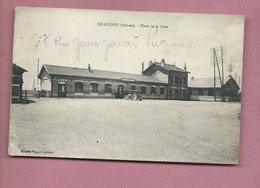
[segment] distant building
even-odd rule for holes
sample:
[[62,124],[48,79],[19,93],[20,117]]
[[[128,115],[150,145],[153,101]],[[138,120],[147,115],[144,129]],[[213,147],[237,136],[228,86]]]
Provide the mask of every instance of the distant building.
[[22,99],[22,94],[23,78],[23,73],[27,72],[28,71],[19,66],[15,64],[12,64],[12,94],[11,99],[12,103],[17,103],[22,102],[23,98]]
[[238,100],[239,95],[239,91],[240,89],[234,78],[231,76],[229,76],[224,78],[224,83],[223,87],[221,86],[219,78],[216,78],[215,87],[214,86],[214,78],[193,78],[189,80],[189,89],[190,99],[193,100],[197,100],[214,101],[214,96],[215,98],[214,92],[216,95],[216,101],[227,100]]
[[115,97],[116,94],[126,92],[132,90],[141,90],[143,98],[172,99],[186,99],[187,94],[188,76],[189,71],[186,71],[186,64],[184,69],[179,68],[174,65],[166,64],[164,59],[160,63],[156,62],[150,62],[149,67],[141,72],[143,74],[133,74],[109,71],[91,69],[90,65],[86,68],[77,68],[52,65],[43,65],[38,77],[41,79],[41,88],[49,92],[50,96],[57,97],[106,97],[110,98]]

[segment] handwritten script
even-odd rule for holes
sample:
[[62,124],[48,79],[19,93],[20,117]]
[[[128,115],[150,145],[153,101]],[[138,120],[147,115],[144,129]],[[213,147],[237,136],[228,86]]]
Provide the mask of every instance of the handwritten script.
[[151,28],[147,33],[145,37],[139,36],[132,36],[124,40],[116,40],[108,38],[101,40],[94,40],[84,39],[78,36],[70,40],[65,39],[62,35],[57,35],[55,36],[51,33],[43,35],[43,37],[39,37],[36,41],[35,47],[38,49],[47,48],[51,45],[58,48],[63,47],[67,48],[72,47],[75,49],[75,57],[78,63],[80,62],[82,50],[88,48],[100,48],[104,49],[103,56],[104,61],[107,62],[109,58],[111,49],[126,49],[139,48],[145,41],[145,45],[149,48],[178,48],[189,49],[193,47],[193,41],[178,42],[176,41],[168,40],[164,37],[160,36],[158,28]]

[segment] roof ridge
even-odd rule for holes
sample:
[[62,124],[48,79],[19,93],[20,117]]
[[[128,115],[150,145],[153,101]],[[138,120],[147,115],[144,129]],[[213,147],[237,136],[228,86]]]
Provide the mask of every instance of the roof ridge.
[[[128,74],[140,76],[150,77],[149,76],[135,73],[129,73],[125,72],[113,71],[106,70],[94,69],[90,69],[93,71],[100,71],[113,73]],[[47,64],[43,64],[43,66],[45,65],[49,66],[53,66],[67,68],[77,69],[88,70],[88,68],[73,67],[68,66],[54,65]]]

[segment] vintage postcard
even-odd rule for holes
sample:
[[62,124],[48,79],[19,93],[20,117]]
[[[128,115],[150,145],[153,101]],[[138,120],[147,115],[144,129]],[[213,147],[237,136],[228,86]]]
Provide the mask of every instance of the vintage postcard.
[[9,154],[13,156],[48,157],[143,161],[230,164],[239,164],[240,116],[241,106],[244,29],[245,17],[240,15],[221,15],[120,11],[67,9],[17,7],[15,13],[12,84],[10,121]]

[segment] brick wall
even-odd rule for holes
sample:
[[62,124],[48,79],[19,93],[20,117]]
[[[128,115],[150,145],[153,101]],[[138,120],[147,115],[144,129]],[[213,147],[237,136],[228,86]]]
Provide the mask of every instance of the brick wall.
[[91,85],[90,81],[87,80],[83,82],[83,94],[90,94],[91,91],[90,90]]
[[[53,98],[58,96],[58,82],[61,81],[66,83],[67,85],[67,97],[78,97],[78,92],[76,96],[75,93],[75,83],[78,82],[82,82],[83,84],[83,92],[81,96],[85,97],[92,96],[91,93],[91,83],[93,82],[98,83],[98,94],[95,94],[101,97],[106,96],[105,91],[105,84],[110,83],[108,84],[112,84],[112,95],[114,95],[118,90],[118,85],[124,84],[124,91],[128,91],[131,89],[131,85],[135,85],[136,90],[140,90],[141,89],[141,85],[145,85],[146,87],[146,93],[143,98],[166,98],[166,89],[165,91],[165,95],[160,95],[160,86],[163,86],[158,84],[153,84],[138,82],[124,82],[120,80],[109,80],[101,79],[81,78],[65,76],[54,77],[52,84],[52,88],[53,90],[52,94]],[[155,95],[151,95],[151,87],[154,87],[152,86],[156,86],[156,93]]]
[[53,97],[57,97],[58,95],[58,80],[57,79],[53,79],[52,84],[52,95]]
[[72,95],[75,94],[75,82],[69,80],[68,82],[67,80],[67,93],[68,95]]

